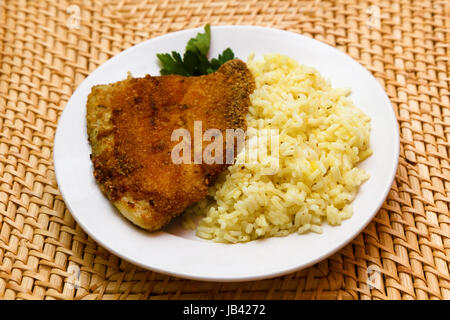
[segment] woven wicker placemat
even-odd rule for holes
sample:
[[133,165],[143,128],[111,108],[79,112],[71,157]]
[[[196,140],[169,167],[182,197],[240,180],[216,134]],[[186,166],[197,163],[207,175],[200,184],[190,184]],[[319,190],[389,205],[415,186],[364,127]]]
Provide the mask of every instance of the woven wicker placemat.
[[[450,128],[449,65],[450,49],[450,6],[448,1],[301,1],[281,0],[221,1],[205,0],[177,1],[138,0],[96,1],[0,0],[0,291],[0,299],[152,299],[212,298],[240,299],[450,299],[449,261],[450,257],[449,217],[450,185],[449,146]],[[62,199],[55,180],[52,156],[53,139],[59,115],[76,87],[99,65],[122,50],[147,39],[173,31],[206,25],[245,24],[268,26],[297,32],[327,43],[350,55],[371,71],[384,87],[391,100],[400,125],[401,151],[398,172],[388,198],[374,220],[354,241],[332,257],[304,270],[274,279],[240,283],[213,283],[179,279],[144,270],[117,257],[98,245],[76,224]]]

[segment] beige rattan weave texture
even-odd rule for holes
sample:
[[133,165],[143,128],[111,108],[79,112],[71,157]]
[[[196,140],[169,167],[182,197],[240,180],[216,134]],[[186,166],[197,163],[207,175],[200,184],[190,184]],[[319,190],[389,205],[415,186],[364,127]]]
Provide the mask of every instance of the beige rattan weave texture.
[[[450,130],[449,64],[450,54],[450,5],[448,1],[308,1],[280,0],[248,1],[202,0],[178,1],[138,0],[96,1],[0,0],[0,299],[158,299],[202,298],[321,299],[450,299],[450,221],[449,217],[450,185],[449,146]],[[74,90],[89,73],[112,56],[129,47],[150,38],[177,30],[206,25],[245,24],[268,26],[297,32],[327,43],[350,55],[372,72],[385,88],[395,109],[401,132],[401,154],[397,176],[387,199],[373,222],[349,245],[333,256],[305,270],[275,279],[241,283],[212,283],[179,279],[144,270],[114,256],[91,240],[75,222],[63,202],[55,180],[52,156],[53,139],[59,115]],[[78,9],[81,19],[77,27]],[[74,281],[79,271],[79,282]]]

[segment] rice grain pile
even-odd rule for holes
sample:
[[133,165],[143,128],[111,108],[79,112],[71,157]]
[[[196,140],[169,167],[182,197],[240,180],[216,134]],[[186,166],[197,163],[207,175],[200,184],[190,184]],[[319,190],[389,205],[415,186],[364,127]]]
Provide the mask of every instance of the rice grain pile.
[[[369,144],[370,136],[370,118],[354,105],[348,97],[350,90],[333,88],[315,69],[300,64],[289,57],[271,53],[258,61],[251,55],[247,63],[255,78],[256,88],[250,98],[252,103],[249,108],[246,152],[241,152],[233,165],[228,168],[210,189],[209,196],[185,211],[184,227],[196,228],[197,236],[219,242],[238,243],[271,236],[285,236],[293,232],[304,233],[308,231],[322,232],[321,224],[326,222],[331,225],[339,225],[343,219],[351,218],[353,212],[351,204],[361,184],[369,178],[369,174],[355,165],[372,154]],[[263,172],[277,156],[268,144],[255,145],[251,143],[267,129],[278,130],[279,136],[278,153],[279,157],[278,170],[272,175]],[[268,155],[250,163],[245,157],[252,148],[267,148]],[[196,226],[193,221],[193,215],[204,215]]]

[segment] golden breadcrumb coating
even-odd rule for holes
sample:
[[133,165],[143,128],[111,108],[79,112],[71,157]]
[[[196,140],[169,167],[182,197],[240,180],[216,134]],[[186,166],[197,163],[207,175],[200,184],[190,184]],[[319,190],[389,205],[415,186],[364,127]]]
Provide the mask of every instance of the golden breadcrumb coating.
[[[211,128],[219,128],[224,138],[226,129],[246,129],[245,116],[248,110],[249,96],[254,89],[254,79],[243,61],[234,59],[221,66],[218,71],[209,75],[194,77],[185,77],[177,75],[157,76],[153,77],[148,75],[142,78],[131,78],[111,84],[94,86],[87,100],[87,130],[92,149],[91,157],[94,167],[94,175],[101,189],[123,215],[142,228],[150,230],[158,230],[191,204],[200,200],[207,195],[208,187],[229,164],[174,164],[171,156],[172,148],[180,142],[171,140],[172,131],[179,128],[186,128],[194,139],[194,121],[202,121],[202,133]],[[203,150],[208,143],[203,142]]]

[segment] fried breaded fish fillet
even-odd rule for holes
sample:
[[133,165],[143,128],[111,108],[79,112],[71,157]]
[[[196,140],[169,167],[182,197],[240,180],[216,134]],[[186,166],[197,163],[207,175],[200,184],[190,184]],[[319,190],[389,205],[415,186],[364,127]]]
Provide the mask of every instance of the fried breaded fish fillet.
[[101,189],[123,215],[140,227],[150,230],[157,230],[166,224],[191,204],[200,200],[206,196],[208,187],[229,164],[202,164],[187,163],[175,164],[171,157],[172,149],[180,141],[171,141],[172,131],[178,128],[185,128],[194,137],[194,121],[202,121],[202,133],[209,128],[219,129],[225,138],[225,129],[246,129],[245,116],[248,110],[249,96],[254,89],[254,80],[245,63],[237,59],[224,63],[217,71],[209,75],[194,77],[187,77],[172,75],[138,78],[131,78],[111,84],[94,86],[87,100],[87,130],[92,149],[91,157],[94,167],[94,175]]

